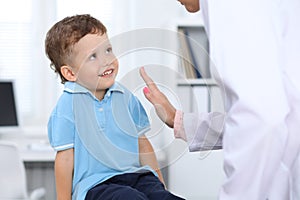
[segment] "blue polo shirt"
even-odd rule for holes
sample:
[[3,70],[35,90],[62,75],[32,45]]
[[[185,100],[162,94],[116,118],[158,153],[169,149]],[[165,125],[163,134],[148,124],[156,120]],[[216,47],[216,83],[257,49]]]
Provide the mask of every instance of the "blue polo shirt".
[[138,137],[147,132],[150,128],[149,120],[145,111],[139,100],[128,90],[123,86],[116,82],[106,93],[103,100],[99,101],[90,91],[76,83],[72,82],[66,82],[64,91],[57,103],[50,117],[48,124],[48,135],[50,143],[56,151],[62,151],[70,148],[74,148],[74,167],[72,199],[84,200],[86,195],[87,191],[96,185],[116,175],[134,172],[151,171],[156,174],[149,166],[141,166],[139,162],[139,158]]

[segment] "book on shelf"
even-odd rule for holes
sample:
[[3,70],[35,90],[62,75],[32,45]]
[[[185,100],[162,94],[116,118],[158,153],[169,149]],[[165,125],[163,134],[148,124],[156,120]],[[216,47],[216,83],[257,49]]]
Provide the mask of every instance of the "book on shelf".
[[190,48],[188,44],[187,37],[186,37],[184,29],[178,29],[179,35],[179,39],[180,49],[179,54],[180,52],[180,62],[181,70],[187,79],[194,79],[197,77],[196,74],[195,69],[192,62],[192,57]]
[[189,50],[191,58],[193,69],[194,67],[194,72],[197,79],[202,78],[201,73],[200,75],[199,64],[197,62],[197,55],[194,55],[199,52],[197,51],[198,52],[194,52],[195,49],[193,47],[192,42],[193,44],[193,40],[189,35],[189,33],[187,29],[184,29],[185,37],[186,35],[187,46]]
[[187,26],[185,27],[178,27],[178,31],[183,36],[179,36],[180,50],[182,54],[181,61],[181,67],[185,72],[186,78],[191,79],[210,78],[209,59],[209,48],[208,39],[205,32],[204,27],[201,26],[197,27],[191,27]]

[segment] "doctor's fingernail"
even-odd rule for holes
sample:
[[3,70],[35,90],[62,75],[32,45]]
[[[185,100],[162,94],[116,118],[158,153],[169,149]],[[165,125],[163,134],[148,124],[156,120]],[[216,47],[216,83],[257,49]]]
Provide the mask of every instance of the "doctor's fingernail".
[[150,92],[148,88],[149,87],[145,87],[143,90],[144,93],[147,94]]

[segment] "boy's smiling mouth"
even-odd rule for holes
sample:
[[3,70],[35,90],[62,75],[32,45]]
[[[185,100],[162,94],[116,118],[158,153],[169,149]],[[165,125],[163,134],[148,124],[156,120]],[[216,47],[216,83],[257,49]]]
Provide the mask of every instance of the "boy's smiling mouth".
[[112,74],[114,70],[113,69],[109,69],[103,72],[103,73],[98,75],[98,76],[103,77],[104,77],[108,76]]

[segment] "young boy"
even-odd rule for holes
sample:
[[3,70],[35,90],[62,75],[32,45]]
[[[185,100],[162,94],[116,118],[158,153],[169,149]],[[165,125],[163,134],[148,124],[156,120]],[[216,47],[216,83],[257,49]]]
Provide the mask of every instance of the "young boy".
[[55,168],[57,199],[61,200],[76,199],[82,200],[109,199],[182,199],[165,190],[162,177],[151,144],[144,135],[150,128],[148,118],[143,107],[137,98],[123,86],[115,81],[118,70],[118,61],[112,51],[112,47],[107,36],[105,26],[99,21],[89,15],[76,15],[62,20],[57,23],[48,31],[45,43],[46,53],[56,73],[58,73],[65,87],[64,91],[52,113],[48,125],[48,135],[51,144],[56,151]]

